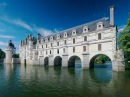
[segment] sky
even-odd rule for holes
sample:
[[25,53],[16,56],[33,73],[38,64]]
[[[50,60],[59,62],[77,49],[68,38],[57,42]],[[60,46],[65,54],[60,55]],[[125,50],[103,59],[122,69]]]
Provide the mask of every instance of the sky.
[[122,30],[125,26],[127,24],[127,20],[130,16],[130,15],[127,14],[130,12],[130,0],[0,0],[0,48],[5,49],[7,45],[8,40],[12,39],[14,44],[15,44],[17,51],[19,48],[19,44],[20,40],[23,40],[28,34],[32,34],[36,37],[37,34],[39,33],[45,36],[56,33],[69,28],[83,24],[89,22],[105,17],[108,18],[108,22],[109,20],[109,7],[112,5],[116,6],[115,7],[115,14],[114,12],[115,18],[115,24],[118,28],[119,31],[123,31]]

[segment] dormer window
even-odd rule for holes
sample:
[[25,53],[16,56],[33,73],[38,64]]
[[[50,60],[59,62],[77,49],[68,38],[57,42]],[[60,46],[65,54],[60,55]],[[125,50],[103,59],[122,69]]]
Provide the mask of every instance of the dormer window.
[[83,28],[83,32],[88,32],[88,26],[84,26]]
[[67,37],[67,32],[64,32],[64,37]]
[[97,22],[97,29],[102,29],[103,27],[103,22],[99,22],[98,24]]
[[53,36],[52,37],[51,35],[50,40],[53,41]]
[[74,28],[72,31],[72,35],[76,35],[76,30]]
[[58,33],[57,35],[57,39],[60,39],[60,35]]
[[45,39],[46,43],[48,40],[47,36]]

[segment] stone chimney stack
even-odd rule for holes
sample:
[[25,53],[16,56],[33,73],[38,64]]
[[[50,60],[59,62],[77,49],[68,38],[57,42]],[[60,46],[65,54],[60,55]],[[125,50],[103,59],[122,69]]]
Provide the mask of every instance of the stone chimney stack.
[[114,5],[112,6],[110,6],[110,24],[113,25],[114,25]]

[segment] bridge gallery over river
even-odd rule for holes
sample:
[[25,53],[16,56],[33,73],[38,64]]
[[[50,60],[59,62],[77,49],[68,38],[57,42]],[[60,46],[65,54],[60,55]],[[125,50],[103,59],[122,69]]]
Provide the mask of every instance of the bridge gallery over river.
[[75,66],[75,61],[77,57],[81,60],[82,68],[85,69],[93,68],[94,66],[94,61],[96,57],[103,54],[103,55],[107,55],[111,60],[112,64],[112,69],[115,71],[124,71],[123,59],[123,55],[121,51],[122,50],[117,50],[116,43],[117,28],[114,24],[114,6],[110,6],[110,22],[107,21],[106,18],[103,18],[84,24],[68,29],[52,35],[46,36],[44,36],[44,37],[39,34],[38,33],[37,38],[30,34],[23,40],[21,40],[20,45],[20,56],[21,64],[34,65],[45,65],[54,66],[59,65],[63,67]]

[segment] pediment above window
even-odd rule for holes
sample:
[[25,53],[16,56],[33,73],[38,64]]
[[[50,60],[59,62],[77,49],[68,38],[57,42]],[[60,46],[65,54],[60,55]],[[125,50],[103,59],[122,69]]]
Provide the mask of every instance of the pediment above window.
[[67,32],[64,32],[64,37],[67,37]]
[[97,29],[102,29],[103,27],[103,22],[98,22],[97,25]]
[[89,28],[88,30],[88,26],[84,26],[83,29],[83,33],[88,32]]
[[57,35],[57,39],[60,39],[60,35],[58,33]]
[[73,29],[72,31],[72,35],[76,35],[76,29]]

